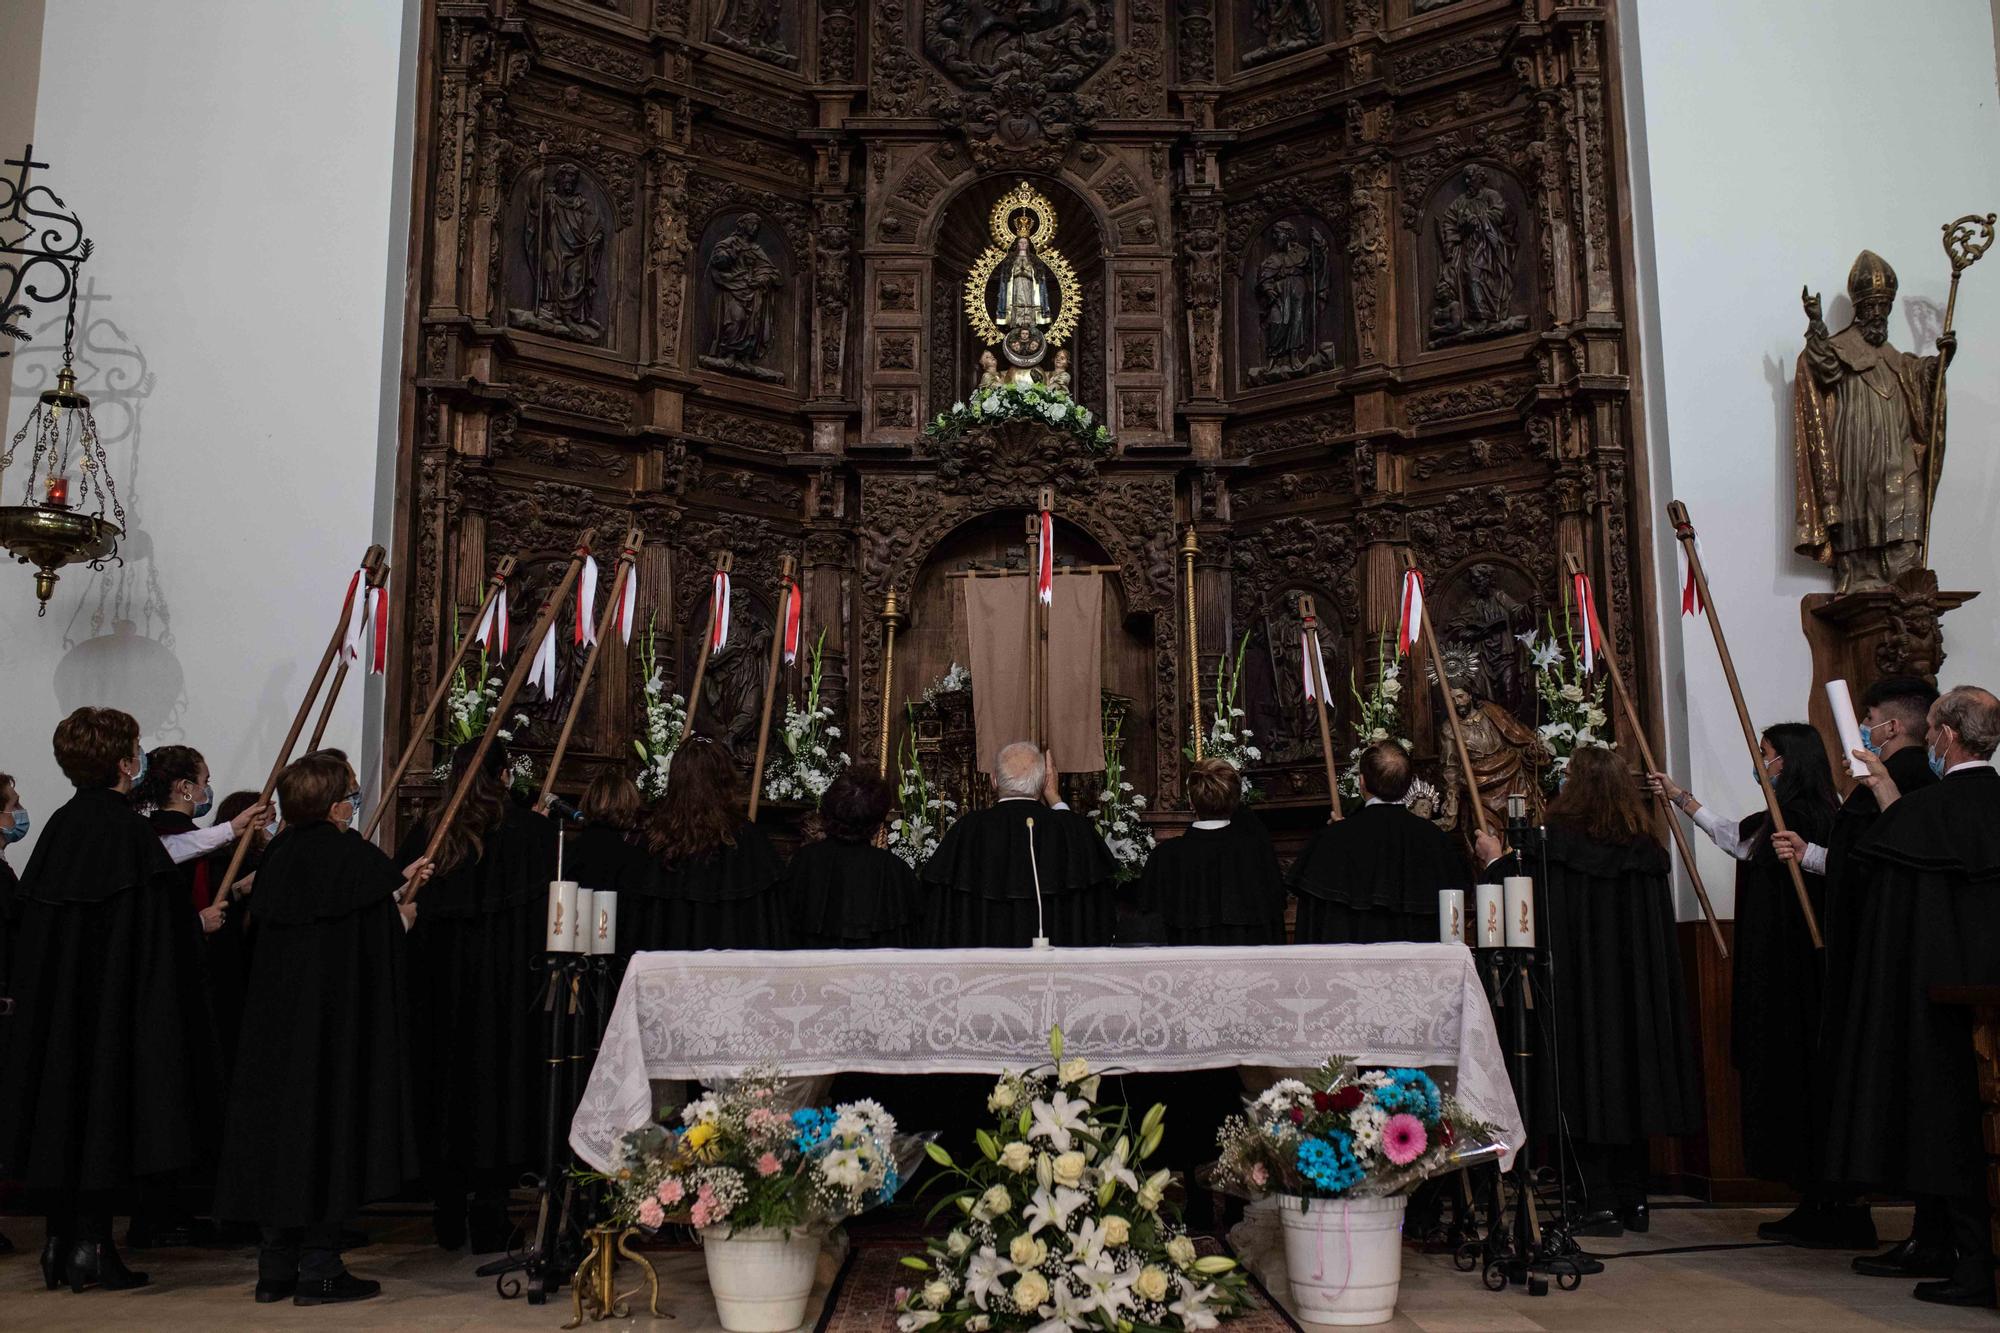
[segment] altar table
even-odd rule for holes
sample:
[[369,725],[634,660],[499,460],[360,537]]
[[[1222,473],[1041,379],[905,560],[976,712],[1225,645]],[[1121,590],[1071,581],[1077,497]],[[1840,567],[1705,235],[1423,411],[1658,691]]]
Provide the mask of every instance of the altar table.
[[1164,1072],[1235,1066],[1315,1066],[1334,1054],[1368,1066],[1455,1068],[1455,1092],[1468,1113],[1497,1127],[1510,1163],[1525,1134],[1485,994],[1469,950],[1459,945],[1394,944],[1234,947],[648,952],[632,957],[569,1136],[578,1157],[600,1171],[610,1169],[618,1139],[649,1121],[653,1108],[649,1080],[726,1078],[766,1064],[788,1075],[988,1073],[1047,1063],[1049,1029],[1060,1024],[1067,1054],[1086,1056],[1098,1071]]

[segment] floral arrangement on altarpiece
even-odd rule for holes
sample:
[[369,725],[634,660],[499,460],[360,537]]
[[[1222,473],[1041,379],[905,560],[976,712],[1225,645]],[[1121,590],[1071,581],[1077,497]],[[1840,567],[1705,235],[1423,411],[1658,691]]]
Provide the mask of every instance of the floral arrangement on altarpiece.
[[[438,748],[439,758],[432,770],[432,780],[445,785],[451,780],[452,757],[459,747],[483,737],[504,685],[503,677],[493,670],[482,645],[476,669],[461,665],[454,674],[452,685],[445,698],[443,723]],[[534,790],[536,775],[533,759],[524,754],[513,757],[509,775],[510,790],[525,796]],[[516,712],[495,734],[498,741],[508,745],[531,724],[527,715]]]
[[1560,637],[1552,621],[1545,622],[1545,636],[1526,629],[1515,636],[1527,651],[1533,669],[1540,721],[1535,730],[1551,759],[1540,775],[1545,794],[1552,796],[1559,790],[1572,754],[1578,747],[1594,745],[1615,749],[1616,741],[1609,735],[1605,677],[1587,672],[1566,604]]
[[1097,832],[1103,838],[1116,863],[1118,882],[1128,882],[1138,877],[1155,845],[1155,837],[1141,815],[1148,802],[1124,776],[1122,752],[1123,711],[1116,717],[1105,715],[1102,743],[1106,764],[1103,782],[1092,816]]
[[1009,384],[981,389],[928,422],[923,429],[925,437],[935,443],[948,443],[980,427],[1012,420],[1031,420],[1064,432],[1097,457],[1109,453],[1112,439],[1104,425],[1095,422],[1091,411],[1060,390],[1038,385]]
[[825,629],[821,630],[808,654],[807,687],[804,700],[788,696],[779,737],[780,747],[770,754],[765,776],[764,799],[772,801],[793,801],[817,807],[827,788],[852,762],[847,752],[832,747],[842,736],[841,728],[834,724],[835,710],[821,701]]
[[1202,1256],[1165,1199],[1172,1173],[1144,1166],[1162,1142],[1166,1107],[1155,1104],[1135,1125],[1127,1109],[1098,1105],[1098,1079],[1083,1058],[1064,1059],[1061,1029],[1050,1036],[1051,1067],[1002,1075],[987,1098],[992,1124],[975,1132],[976,1153],[962,1166],[942,1145],[927,1146],[950,1192],[931,1212],[951,1219],[951,1229],[902,1262],[912,1270],[912,1286],[899,1294],[897,1329],[1005,1333],[1061,1328],[1116,1333],[1210,1329],[1246,1306],[1248,1281],[1228,1256]]
[[644,797],[655,800],[663,796],[667,788],[673,757],[685,736],[687,723],[686,701],[681,694],[667,692],[657,655],[654,622],[650,619],[640,646],[639,659],[643,674],[644,736],[633,743],[643,768],[634,780]]
[[[1339,778],[1339,792],[1346,801],[1357,804],[1361,799],[1357,761],[1366,746],[1392,740],[1409,753],[1415,749],[1411,740],[1403,732],[1401,664],[1390,656],[1386,647],[1391,637],[1387,632],[1377,638],[1377,668],[1374,682],[1364,695],[1350,671],[1350,693],[1355,702],[1357,744],[1349,750]],[[1417,777],[1400,803],[1427,819],[1436,817],[1443,800],[1434,784]]]
[[[1204,740],[1203,757],[1222,759],[1235,767],[1241,776],[1242,800],[1247,803],[1255,800],[1259,794],[1249,775],[1249,766],[1263,759],[1262,750],[1253,743],[1255,732],[1244,723],[1245,711],[1238,702],[1242,670],[1250,635],[1247,630],[1241,638],[1234,655],[1226,653],[1218,660],[1210,698],[1214,701],[1214,714]],[[1192,739],[1183,750],[1184,757],[1191,762],[1197,757]]]
[[[919,869],[935,851],[959,815],[958,803],[933,789],[922,767],[917,747],[915,706],[906,706],[908,725],[899,745],[896,810],[889,823],[885,847],[913,869]],[[951,669],[961,677],[961,683],[953,688],[964,688],[963,681],[970,677],[955,663]],[[934,683],[923,695],[928,702],[939,685]]]

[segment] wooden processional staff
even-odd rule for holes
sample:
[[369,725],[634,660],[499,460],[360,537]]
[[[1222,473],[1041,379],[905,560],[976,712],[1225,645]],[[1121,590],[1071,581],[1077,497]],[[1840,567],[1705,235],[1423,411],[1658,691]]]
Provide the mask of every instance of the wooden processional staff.
[[[351,664],[349,658],[343,654],[340,658],[306,748],[309,752],[318,751]],[[379,559],[364,569],[365,587],[356,587],[357,602],[354,614],[362,614],[372,593],[384,587],[389,576],[390,568],[385,559]],[[370,650],[363,645],[364,655]]]
[[445,667],[425,709],[411,731],[409,741],[394,767],[384,780],[362,836],[371,842],[385,815],[389,798],[396,789],[418,751],[430,738],[430,730],[438,710],[451,689],[458,671],[495,603],[502,595],[518,561],[518,554],[501,557],[488,581],[487,593],[471,622],[471,627],[461,638],[452,657]]
[[1320,643],[1314,600],[1311,596],[1302,594],[1299,598],[1298,608],[1302,623],[1302,650],[1305,671],[1315,696],[1317,722],[1329,789],[1330,823],[1343,819],[1338,788],[1338,777],[1332,744],[1329,714],[1329,695]]
[[719,550],[714,553],[711,580],[711,595],[709,612],[701,648],[687,698],[684,738],[690,738],[696,734],[696,720],[708,662],[714,651],[719,618],[727,615],[726,581],[733,568],[733,553],[727,550]]
[[[1431,621],[1427,599],[1422,599],[1419,608],[1419,635],[1427,648],[1433,671],[1445,704],[1445,712],[1465,787],[1466,798],[1470,801],[1477,833],[1490,833],[1489,816],[1482,801],[1456,709],[1451,698],[1451,686],[1441,651]],[[1416,571],[1416,564],[1406,556],[1407,571]]]
[[[1194,757],[1198,762],[1205,756],[1201,705],[1195,562],[1199,549],[1196,529],[1191,523],[1187,528],[1181,550],[1184,564],[1186,588],[1186,652],[1189,665],[1190,693]],[[1219,708],[1223,705],[1219,698],[1215,704]]]
[[[316,699],[332,665],[346,640],[350,615],[359,614],[366,597],[357,585],[354,597],[346,599],[324,653],[259,794],[258,803],[264,804],[270,801],[278,776],[289,762]],[[228,900],[252,840],[248,836],[237,839],[214,900],[220,903]],[[386,553],[380,545],[370,545],[362,559],[360,567],[371,570],[384,562]]]
[[[1684,504],[1676,499],[1668,505],[1668,514],[1683,549],[1707,619],[1741,727],[1765,800],[1773,832],[1787,831],[1776,792],[1759,750],[1758,734],[1748,712],[1734,663],[1726,642],[1697,547],[1696,534]],[[1785,861],[1814,948],[1824,948],[1824,942],[1797,861]]]
[[1040,491],[1037,511],[1028,518],[1031,576],[1029,583],[1031,625],[1030,656],[1030,709],[1031,731],[1038,749],[1047,752],[1050,744],[1050,723],[1048,690],[1049,662],[1050,604],[1041,600],[1045,575],[1052,595],[1054,555],[1053,510],[1054,488],[1045,486]]
[[773,628],[752,776],[753,783],[748,801],[748,817],[753,823],[758,815],[768,750],[769,732],[782,657],[799,592],[796,583],[796,565],[793,556],[785,555],[782,562],[781,579],[782,590],[778,605],[778,616]]
[[[607,601],[596,622],[595,633],[576,681],[572,700],[547,767],[543,784],[536,802],[536,810],[545,809],[553,793],[556,776],[562,764],[606,638],[610,633],[623,601],[626,583],[631,579],[643,538],[637,527],[631,527],[621,551]],[[578,608],[579,619],[589,615],[592,608],[584,606]]]
[[[1582,607],[1598,658],[1604,663],[1616,701],[1648,772],[1661,772],[1650,745],[1649,739],[1626,687],[1615,653],[1596,616],[1594,603]],[[1729,958],[1729,951],[1685,832],[1662,793],[1655,796],[1663,811],[1720,956]],[[1568,569],[1573,578],[1584,573],[1578,557],[1572,552],[1565,555]]]
[[[434,860],[493,744],[533,666],[541,644],[552,627],[561,605],[575,584],[585,559],[589,557],[593,530],[584,529],[564,575],[547,598],[489,716],[487,725],[449,800],[435,826],[422,856]],[[407,902],[415,897],[422,884],[412,886]]]

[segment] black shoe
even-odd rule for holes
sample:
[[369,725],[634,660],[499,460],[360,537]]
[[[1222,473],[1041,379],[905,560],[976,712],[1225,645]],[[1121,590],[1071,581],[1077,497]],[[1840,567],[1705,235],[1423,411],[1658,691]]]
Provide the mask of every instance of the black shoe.
[[1995,1303],[1995,1286],[1990,1276],[1985,1282],[1970,1282],[1953,1279],[1918,1283],[1912,1293],[1916,1299],[1936,1304],[1975,1307],[1992,1307]]
[[275,1303],[292,1298],[299,1286],[296,1278],[270,1281],[258,1281],[255,1290],[255,1301],[259,1304]]
[[1641,1202],[1619,1211],[1619,1220],[1626,1233],[1647,1234],[1650,1228],[1650,1216],[1648,1204]]
[[1784,1217],[1774,1221],[1758,1224],[1757,1235],[1764,1240],[1791,1243],[1811,1224],[1816,1209],[1812,1205],[1801,1204]]
[[98,1285],[108,1290],[125,1290],[145,1286],[149,1280],[147,1273],[128,1270],[111,1241],[95,1242],[76,1242],[68,1255],[67,1278],[71,1291],[80,1294],[87,1286]]
[[1608,1209],[1600,1209],[1580,1215],[1571,1229],[1573,1235],[1603,1238],[1615,1238],[1623,1235],[1624,1228],[1618,1215]]
[[1874,1249],[1879,1241],[1870,1210],[1866,1205],[1852,1204],[1826,1205],[1816,1211],[1812,1218],[1791,1237],[1788,1243],[1809,1249]]
[[66,1279],[68,1254],[74,1242],[52,1232],[47,1237],[40,1256],[41,1270],[46,1289],[53,1291]]
[[1589,1276],[1602,1273],[1605,1266],[1601,1260],[1585,1252],[1579,1251],[1566,1257],[1566,1261],[1573,1265],[1580,1275]]
[[1919,1244],[1913,1236],[1879,1254],[1854,1257],[1851,1264],[1853,1271],[1860,1275],[1901,1278],[1948,1278],[1954,1274],[1956,1256],[1952,1248]]
[[335,1277],[315,1280],[299,1279],[293,1299],[294,1306],[310,1306],[358,1301],[371,1298],[381,1293],[380,1281],[360,1279],[345,1270]]

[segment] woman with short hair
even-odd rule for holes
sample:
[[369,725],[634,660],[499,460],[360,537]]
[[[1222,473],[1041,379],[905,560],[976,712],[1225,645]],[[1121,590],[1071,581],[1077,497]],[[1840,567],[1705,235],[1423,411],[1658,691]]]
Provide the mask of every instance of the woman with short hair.
[[883,846],[894,792],[876,772],[849,770],[834,780],[822,797],[820,812],[827,837],[800,847],[787,868],[784,893],[796,924],[796,944],[808,948],[896,948],[917,946],[922,913],[915,871]]

